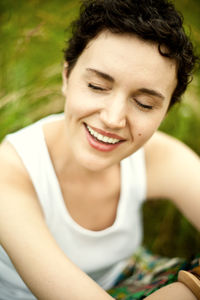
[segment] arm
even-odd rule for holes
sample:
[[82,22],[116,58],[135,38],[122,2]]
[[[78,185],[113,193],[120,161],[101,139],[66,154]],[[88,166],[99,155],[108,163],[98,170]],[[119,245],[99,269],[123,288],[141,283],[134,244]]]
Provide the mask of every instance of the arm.
[[147,164],[148,198],[155,198],[164,197],[172,200],[175,204],[197,229],[200,230],[200,220],[199,216],[200,210],[200,158],[194,152],[181,142],[163,133],[157,132],[146,145],[145,149]]
[[91,279],[71,262],[60,249],[51,235],[45,223],[41,208],[38,202],[35,192],[27,174],[20,160],[11,146],[7,142],[0,147],[0,242],[11,259],[16,269],[20,275],[37,299],[42,300],[62,300],[66,299],[75,300],[97,299],[106,300],[113,299]]
[[179,282],[175,282],[175,283],[170,284],[160,289],[153,293],[149,296],[144,299],[146,300],[169,300],[173,299],[180,300],[198,300],[192,292],[183,284]]

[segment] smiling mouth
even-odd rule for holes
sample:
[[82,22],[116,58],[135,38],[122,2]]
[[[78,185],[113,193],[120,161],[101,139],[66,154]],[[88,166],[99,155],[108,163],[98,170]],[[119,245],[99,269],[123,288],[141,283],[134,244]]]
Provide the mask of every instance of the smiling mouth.
[[124,141],[125,140],[121,140],[116,138],[109,137],[105,135],[99,133],[90,127],[89,125],[85,124],[84,124],[87,130],[92,137],[99,142],[104,143],[102,144],[113,145],[118,144]]

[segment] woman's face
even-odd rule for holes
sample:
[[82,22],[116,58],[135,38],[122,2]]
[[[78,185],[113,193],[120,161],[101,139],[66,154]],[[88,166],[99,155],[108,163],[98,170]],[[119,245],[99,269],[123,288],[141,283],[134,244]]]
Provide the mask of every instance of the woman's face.
[[130,35],[113,34],[107,31],[102,33],[90,42],[78,59],[69,76],[66,75],[64,81],[64,89],[66,97],[66,103],[65,110],[67,134],[67,142],[70,150],[77,162],[86,168],[95,171],[104,169],[112,165],[117,164],[123,159],[142,147],[158,128],[166,113],[173,92],[177,84],[176,75],[176,66],[175,62],[160,55],[156,44],[144,41],[135,36]]

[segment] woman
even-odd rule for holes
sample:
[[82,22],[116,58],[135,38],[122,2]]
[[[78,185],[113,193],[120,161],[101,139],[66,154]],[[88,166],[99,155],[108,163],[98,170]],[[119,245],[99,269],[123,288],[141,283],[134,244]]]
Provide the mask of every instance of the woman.
[[[196,59],[190,42],[184,33],[181,18],[172,5],[163,0],[156,1],[118,0],[87,1],[83,4],[80,17],[74,25],[74,33],[65,52],[65,63],[63,73],[63,90],[66,100],[64,115],[50,116],[16,133],[9,135],[1,145],[0,156],[1,171],[0,176],[0,240],[2,245],[0,257],[0,267],[1,299],[68,299],[72,300],[85,299],[113,299],[106,291],[115,285],[119,276],[128,263],[129,258],[138,248],[142,239],[140,216],[140,208],[144,199],[163,197],[171,199],[197,228],[200,229],[199,212],[200,206],[199,202],[200,192],[199,182],[200,162],[198,156],[180,142],[164,134],[156,132],[169,107],[178,100],[186,88]],[[145,299],[197,299],[197,294],[188,282],[187,278],[162,288]]]

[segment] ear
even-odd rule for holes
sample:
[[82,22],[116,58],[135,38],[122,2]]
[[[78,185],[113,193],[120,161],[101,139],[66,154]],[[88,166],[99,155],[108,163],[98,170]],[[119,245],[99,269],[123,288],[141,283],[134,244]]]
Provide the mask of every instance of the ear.
[[62,92],[65,97],[66,95],[67,84],[68,70],[68,64],[65,60],[63,67],[62,76]]

